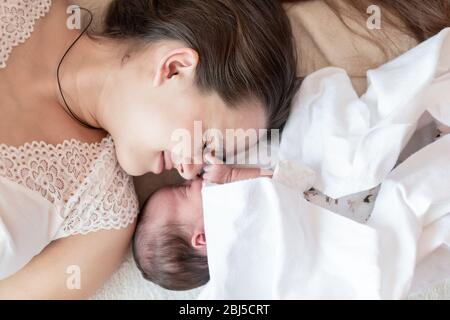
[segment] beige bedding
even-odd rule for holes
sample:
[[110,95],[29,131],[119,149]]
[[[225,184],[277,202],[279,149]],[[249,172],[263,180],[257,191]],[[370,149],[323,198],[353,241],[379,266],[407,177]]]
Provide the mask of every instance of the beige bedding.
[[368,15],[356,11],[345,5],[345,1],[334,1],[340,6],[345,6],[342,12],[346,14],[342,17],[338,16],[334,10],[321,0],[317,0],[296,4],[285,5],[293,29],[299,60],[298,74],[304,77],[319,69],[329,66],[344,68],[350,76],[357,91],[361,94],[366,90],[366,74],[367,70],[375,68],[392,59],[416,45],[416,41],[408,36],[389,27],[383,20],[383,12],[382,14],[381,30],[368,30],[367,22]]

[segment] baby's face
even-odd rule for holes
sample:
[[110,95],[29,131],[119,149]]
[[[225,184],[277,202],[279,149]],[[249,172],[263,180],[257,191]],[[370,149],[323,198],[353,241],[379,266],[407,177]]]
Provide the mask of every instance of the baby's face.
[[164,188],[159,190],[152,196],[147,205],[147,210],[149,210],[148,223],[164,225],[168,223],[186,225],[193,234],[197,232],[204,232],[202,197],[201,193],[203,181],[199,179],[197,180],[190,181],[181,186]]

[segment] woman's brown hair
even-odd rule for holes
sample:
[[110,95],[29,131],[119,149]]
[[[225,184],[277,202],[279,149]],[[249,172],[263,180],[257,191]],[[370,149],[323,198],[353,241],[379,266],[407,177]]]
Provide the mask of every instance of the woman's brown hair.
[[269,128],[281,128],[288,118],[291,102],[299,86],[299,81],[296,76],[296,67],[297,63],[294,42],[289,21],[279,1],[275,0],[114,0],[107,10],[104,35],[108,37],[136,40],[145,43],[162,40],[179,40],[198,52],[200,59],[196,72],[196,81],[200,90],[216,92],[230,107],[255,98],[263,104],[267,115]]
[[[398,29],[410,35],[419,41],[423,41],[433,36],[438,33],[443,29],[450,26],[450,0],[431,0],[427,1],[419,0],[322,0],[341,15],[348,15],[348,12],[345,12],[345,8],[352,7],[358,11],[361,15],[366,14],[367,8],[372,5],[377,5],[388,14],[383,16],[384,21],[389,25]],[[281,2],[288,3],[314,1],[316,0],[281,0]]]

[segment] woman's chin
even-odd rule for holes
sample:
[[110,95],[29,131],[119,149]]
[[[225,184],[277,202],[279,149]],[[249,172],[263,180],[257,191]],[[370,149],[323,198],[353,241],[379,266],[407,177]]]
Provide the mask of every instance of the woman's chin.
[[124,168],[123,168],[126,173],[131,176],[135,177],[139,177],[144,175],[148,173],[148,169],[147,171],[145,170],[140,170],[134,169],[128,170]]
[[146,174],[150,171],[149,168],[145,168],[144,166],[140,166],[135,164],[131,164],[130,161],[125,161],[122,159],[118,158],[118,160],[119,164],[126,174],[136,177],[142,176]]

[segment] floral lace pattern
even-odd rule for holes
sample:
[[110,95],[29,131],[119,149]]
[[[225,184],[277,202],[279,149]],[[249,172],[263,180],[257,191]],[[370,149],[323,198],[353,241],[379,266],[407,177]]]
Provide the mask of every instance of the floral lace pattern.
[[55,239],[77,234],[85,234],[104,229],[117,229],[124,228],[135,220],[138,210],[138,203],[132,180],[121,168],[116,158],[113,139],[109,136],[100,142],[94,144],[82,143],[76,140],[71,140],[55,146],[40,142],[35,142],[16,148],[0,144],[0,176],[17,183],[37,193],[55,205],[64,221]]
[[51,0],[0,0],[0,68],[4,68],[13,48],[18,45],[25,42],[31,35],[33,31],[35,22],[39,18],[44,16],[49,12],[52,2]]

